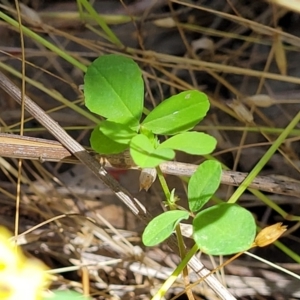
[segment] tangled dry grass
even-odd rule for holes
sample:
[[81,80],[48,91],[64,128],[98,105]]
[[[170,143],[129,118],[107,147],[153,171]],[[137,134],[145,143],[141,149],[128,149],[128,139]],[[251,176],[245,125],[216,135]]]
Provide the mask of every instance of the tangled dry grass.
[[[19,1],[21,6],[24,42],[22,46],[18,24],[13,21],[19,19],[13,2],[1,0],[0,31],[0,70],[21,89],[25,86],[26,94],[36,103],[75,140],[88,147],[89,132],[98,119],[85,111],[81,88],[84,66],[101,54],[120,53],[133,57],[142,67],[146,88],[146,106],[150,109],[172,94],[188,89],[198,89],[208,94],[212,107],[207,119],[196,128],[213,135],[218,141],[218,149],[213,155],[234,172],[250,172],[278,137],[292,122],[296,123],[275,153],[270,157],[259,175],[286,184],[299,185],[299,127],[297,120],[300,106],[299,67],[297,63],[300,57],[299,14],[292,8],[265,1],[179,1],[175,0],[139,1],[94,1],[93,6],[101,21],[90,11],[84,10],[81,1]],[[152,249],[145,249],[139,240],[144,226],[117,197],[82,164],[51,162],[34,154],[36,149],[46,151],[44,142],[33,139],[53,140],[52,135],[34,119],[23,107],[24,119],[21,118],[21,107],[1,89],[0,108],[1,135],[0,170],[0,204],[1,224],[20,234],[16,239],[26,252],[43,260],[56,273],[53,288],[72,289],[89,294],[96,299],[150,299],[178,263],[178,257],[165,245]],[[299,190],[292,190],[288,195],[280,193],[265,193],[251,189],[240,197],[239,203],[252,211],[261,227],[280,221],[290,226],[281,242],[257,252],[259,256],[299,274]],[[216,276],[233,296],[240,299],[245,298],[292,299],[300,297],[299,281],[249,257],[243,256],[230,264]],[[147,193],[138,191],[138,171],[109,169],[111,174],[154,215],[162,211],[162,194],[157,184]],[[18,152],[10,153],[7,133],[19,134],[21,123],[24,128],[24,134],[31,137],[32,145],[17,138]],[[195,298],[217,299],[216,294],[204,282],[194,289]],[[184,206],[186,184],[168,174],[168,183],[175,188],[183,201],[179,203]],[[216,196],[226,201],[235,188],[224,184]],[[168,300],[185,289],[182,279],[178,280],[168,294]],[[208,269],[212,269],[223,260],[204,256],[200,259]],[[176,160],[197,165],[202,158],[179,155]],[[21,169],[17,157],[24,157],[25,150],[29,151],[28,158],[40,158],[40,160],[23,160]],[[22,50],[25,54],[25,73],[22,74]],[[191,271],[191,281],[197,280]]]

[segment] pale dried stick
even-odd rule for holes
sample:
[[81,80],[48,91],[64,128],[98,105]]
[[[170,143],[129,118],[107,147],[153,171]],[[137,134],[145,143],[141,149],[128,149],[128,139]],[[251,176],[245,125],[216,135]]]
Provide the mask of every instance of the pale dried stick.
[[[62,162],[73,163],[80,163],[80,161],[58,142],[54,141],[30,137],[0,133],[0,156],[7,157],[29,159],[33,160]],[[300,182],[286,177],[272,176],[258,176],[250,183],[249,188],[257,189],[262,191],[292,196],[296,197],[300,197]],[[96,154],[91,152],[92,155],[97,157],[102,160],[105,166],[121,169],[137,169],[128,152],[112,155],[100,157]],[[197,165],[178,162],[167,162],[160,165],[162,173],[179,176],[190,176],[194,173],[198,166]],[[221,183],[233,186],[239,186],[247,176],[247,173],[232,171],[222,171]]]

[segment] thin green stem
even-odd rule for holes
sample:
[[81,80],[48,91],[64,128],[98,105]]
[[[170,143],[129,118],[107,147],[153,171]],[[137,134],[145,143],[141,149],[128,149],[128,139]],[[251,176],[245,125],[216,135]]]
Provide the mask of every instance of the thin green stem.
[[78,13],[79,13],[80,20],[84,20],[84,14],[82,5],[80,0],[76,0],[78,9]]
[[156,300],[163,299],[163,297],[166,293],[168,290],[176,280],[181,273],[187,265],[190,259],[195,255],[198,250],[198,247],[195,243],[194,246],[192,248],[185,256],[171,275],[164,283],[156,294],[152,299],[152,300]]
[[[170,208],[170,210],[176,210],[177,208],[176,204],[172,198],[171,200],[171,194],[168,186],[164,176],[159,166],[157,167],[156,168],[158,177],[163,190],[167,200],[168,205]],[[177,240],[180,256],[183,262],[185,260],[186,256],[186,249],[180,226],[180,224],[177,224],[175,229],[176,233]],[[183,274],[184,278],[188,280],[188,271],[186,267],[187,263],[186,264],[182,269]]]
[[290,215],[279,206],[275,203],[268,197],[264,194],[258,190],[252,189],[249,188],[248,190],[259,199],[275,211],[285,219],[291,221],[300,221],[300,216],[298,216]]
[[171,207],[170,199],[171,195],[171,194],[166,181],[164,176],[159,166],[157,168],[156,166],[157,175],[159,180],[164,193],[166,197],[166,200],[169,206]]
[[231,197],[228,202],[229,203],[235,203],[248,187],[249,185],[253,180],[259,173],[265,165],[284,141],[289,134],[292,129],[299,123],[300,119],[300,112],[298,112],[298,113],[293,119],[290,123],[274,142],[272,145],[256,165],[246,178],[243,183],[242,183]]
[[111,42],[119,47],[123,47],[123,44],[107,25],[105,21],[95,10],[90,4],[87,0],[79,0],[81,4],[88,12],[94,19],[97,23],[102,29],[105,33]]
[[[36,81],[31,79],[32,78],[25,77],[25,81],[29,84],[35,87],[50,96],[54,99],[61,103],[65,106],[70,108],[96,124],[98,124],[100,120],[100,119],[84,109],[77,105],[73,102],[65,98],[59,93],[54,90],[49,89],[44,85],[39,82]],[[7,64],[0,62],[0,68],[5,70],[12,74],[18,78],[21,78],[22,75],[17,71],[13,68]]]
[[298,263],[300,263],[300,256],[296,253],[290,249],[280,242],[279,241],[275,241],[274,244],[276,246],[283,252],[289,256],[291,258]]
[[7,22],[9,24],[13,26],[18,31],[20,26],[22,28],[21,29],[25,35],[31,38],[37,42],[44,46],[64,59],[76,67],[84,72],[86,72],[87,67],[84,65],[67,53],[65,49],[61,49],[46,40],[28,28],[23,25],[19,26],[19,23],[4,13],[0,11],[0,18]]

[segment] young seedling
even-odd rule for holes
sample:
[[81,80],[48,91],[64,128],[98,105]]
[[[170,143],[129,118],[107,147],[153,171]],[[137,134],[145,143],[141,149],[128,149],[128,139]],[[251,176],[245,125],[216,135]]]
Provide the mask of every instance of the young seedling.
[[[189,132],[206,114],[209,108],[209,103],[205,94],[195,90],[182,92],[165,100],[147,115],[145,119],[141,121],[144,101],[144,85],[141,72],[137,64],[131,59],[116,55],[107,55],[97,58],[88,69],[84,81],[85,104],[89,110],[105,118],[93,131],[91,137],[91,147],[100,154],[108,154],[119,153],[129,148],[133,159],[141,168],[155,167],[164,161],[171,160],[175,157],[175,150],[183,151],[190,154],[201,155],[211,153],[217,144],[214,138],[204,133],[194,132]],[[172,136],[164,142],[159,142],[158,135]]]
[[[176,151],[182,151],[189,154],[198,155],[204,155],[212,153],[216,146],[216,139],[205,133],[193,131],[194,126],[204,118],[209,108],[209,101],[205,94],[196,90],[184,91],[163,101],[143,118],[144,92],[144,84],[141,71],[137,64],[131,59],[120,55],[103,55],[95,60],[89,67],[84,79],[84,85],[85,103],[88,109],[104,118],[93,130],[90,140],[92,148],[100,154],[107,154],[120,153],[128,148],[135,163],[142,168],[156,168],[166,197],[167,203],[171,210],[163,213],[150,222],[143,233],[143,241],[146,246],[153,246],[163,241],[173,233],[179,222],[195,215],[193,222],[193,235],[197,248],[208,254],[217,255],[225,255],[240,252],[250,248],[255,238],[256,228],[254,219],[250,212],[236,204],[223,203],[201,210],[210,199],[219,187],[222,172],[220,162],[213,160],[208,160],[201,164],[190,179],[188,186],[188,195],[189,211],[177,209],[175,192],[169,192],[159,168],[160,163],[174,159]],[[168,137],[164,142],[162,136]]]

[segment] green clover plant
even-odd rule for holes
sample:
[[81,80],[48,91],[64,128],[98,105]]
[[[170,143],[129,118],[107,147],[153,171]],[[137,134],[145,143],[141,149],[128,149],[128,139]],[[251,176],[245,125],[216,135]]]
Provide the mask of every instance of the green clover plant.
[[[116,154],[128,149],[135,163],[142,168],[159,168],[160,163],[174,159],[176,150],[195,155],[204,155],[212,153],[216,146],[215,138],[205,133],[193,131],[194,126],[204,118],[209,108],[209,100],[205,94],[196,90],[190,90],[182,92],[163,101],[143,118],[144,94],[144,84],[140,67],[131,59],[123,56],[111,54],[102,56],[96,59],[88,68],[84,78],[84,84],[85,104],[88,109],[104,118],[93,130],[90,139],[91,147],[100,154]],[[249,249],[253,242],[256,231],[255,222],[250,212],[235,204],[223,203],[201,210],[210,199],[219,187],[222,172],[220,162],[209,160],[202,163],[191,177],[188,186],[188,195],[189,211],[177,209],[174,191],[170,193],[164,189],[171,210],[163,213],[150,222],[143,233],[143,241],[146,246],[153,246],[163,241],[171,235],[180,221],[188,219],[190,215],[196,213],[193,223],[193,237],[198,247],[207,254],[218,255],[231,254]],[[168,136],[164,142],[160,136]]]

